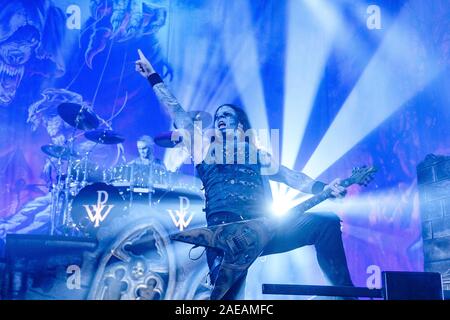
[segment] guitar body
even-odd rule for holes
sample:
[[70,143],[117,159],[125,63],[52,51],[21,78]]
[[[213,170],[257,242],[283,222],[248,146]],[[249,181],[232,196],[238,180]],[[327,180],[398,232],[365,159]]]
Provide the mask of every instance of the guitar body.
[[[232,286],[247,270],[250,266],[261,254],[266,246],[273,237],[278,226],[276,221],[265,218],[253,219],[184,231],[170,236],[171,239],[196,245],[217,249],[222,251],[224,256],[213,291],[211,295],[211,300],[216,300],[221,299]],[[365,185],[372,180],[373,175],[376,171],[376,167],[363,167],[353,169],[352,176],[344,180],[339,185],[347,187],[353,184]],[[307,213],[308,210],[332,196],[331,190],[327,189],[296,206],[295,211],[300,214]]]
[[222,298],[233,284],[245,273],[250,266],[260,255],[269,241],[273,238],[274,230],[274,224],[268,218],[259,218],[257,219],[247,220],[208,227],[198,228],[181,232],[170,236],[170,239],[201,246],[218,249],[222,251],[224,255],[222,263],[219,269],[217,279],[211,296],[211,300],[217,300]]

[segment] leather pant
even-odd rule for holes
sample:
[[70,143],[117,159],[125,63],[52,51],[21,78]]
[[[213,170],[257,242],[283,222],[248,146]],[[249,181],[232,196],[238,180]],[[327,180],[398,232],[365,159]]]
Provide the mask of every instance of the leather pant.
[[[306,245],[314,245],[316,249],[317,257],[319,265],[327,278],[333,285],[346,286],[353,286],[349,272],[342,240],[341,226],[341,222],[338,216],[332,213],[316,213],[296,214],[293,211],[288,217],[285,222],[281,224],[273,238],[268,244],[261,256],[290,251]],[[210,276],[212,284],[214,284],[220,264],[222,256],[219,250],[207,248],[207,259],[210,270]],[[245,290],[245,284],[246,272],[245,275],[233,285],[223,298],[225,300],[243,299],[243,294]],[[233,213],[222,212],[211,216],[207,220],[209,226],[242,220],[242,218]]]

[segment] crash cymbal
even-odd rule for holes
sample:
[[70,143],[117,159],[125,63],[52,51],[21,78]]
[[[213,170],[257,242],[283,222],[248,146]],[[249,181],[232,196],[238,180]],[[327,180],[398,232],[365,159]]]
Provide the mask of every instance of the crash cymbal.
[[63,103],[58,106],[58,113],[63,120],[71,126],[81,130],[91,130],[96,129],[99,125],[99,120],[96,114],[82,105],[73,103]]
[[63,146],[55,145],[45,145],[41,147],[42,151],[49,156],[54,158],[66,160],[69,160],[69,158],[77,159],[81,157],[77,153],[73,152],[71,152],[69,148]]
[[99,130],[95,130],[89,131],[84,133],[84,136],[89,140],[97,143],[104,144],[116,144],[121,143],[125,141],[125,138],[116,132],[111,130],[101,129],[97,129]]
[[173,148],[183,141],[181,135],[178,140],[173,141],[172,138],[173,133],[174,135],[174,131],[168,131],[160,134],[154,137],[154,141],[158,146],[166,148]]
[[191,111],[189,112],[188,112],[191,118],[195,121],[201,121],[202,123],[202,127],[205,128],[209,126],[212,122],[212,117],[208,112],[202,111]]

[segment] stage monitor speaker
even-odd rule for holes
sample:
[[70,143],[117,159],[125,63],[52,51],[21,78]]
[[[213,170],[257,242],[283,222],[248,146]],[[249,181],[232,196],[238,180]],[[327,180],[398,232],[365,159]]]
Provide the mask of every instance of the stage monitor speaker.
[[385,300],[443,300],[443,293],[441,276],[439,273],[429,272],[382,272],[383,286],[383,295]]

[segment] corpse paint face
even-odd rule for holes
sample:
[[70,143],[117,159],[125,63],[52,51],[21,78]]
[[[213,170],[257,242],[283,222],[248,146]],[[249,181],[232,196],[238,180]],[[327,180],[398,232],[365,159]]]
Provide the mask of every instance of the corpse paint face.
[[223,132],[228,129],[232,129],[233,130],[238,128],[239,124],[239,123],[236,112],[235,113],[234,109],[228,106],[221,106],[216,112],[214,120],[214,125],[216,129],[218,129]]
[[25,69],[25,65],[29,60],[39,42],[39,32],[33,26],[25,26],[18,29],[12,36],[2,43],[0,43],[0,105],[8,105],[14,98],[18,87],[22,79]]

